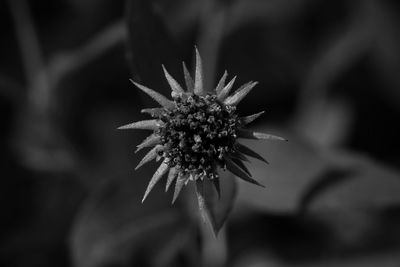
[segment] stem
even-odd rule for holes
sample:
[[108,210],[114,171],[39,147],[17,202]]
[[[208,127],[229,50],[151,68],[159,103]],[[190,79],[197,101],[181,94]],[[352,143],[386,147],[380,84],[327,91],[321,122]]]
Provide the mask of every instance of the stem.
[[[219,49],[223,38],[227,12],[227,6],[218,6],[217,2],[213,0],[205,0],[201,17],[198,41],[198,45],[203,58],[204,85],[207,91],[210,91],[215,81],[218,59]],[[211,228],[210,224],[205,222],[199,218],[199,226],[202,238],[202,252],[203,266],[219,267],[225,265],[227,258],[227,243],[225,230],[224,226],[220,231],[218,237],[215,236]]]
[[14,22],[17,40],[21,52],[23,64],[28,84],[28,101],[34,108],[36,110],[42,111],[47,109],[49,105],[50,86],[48,74],[46,70],[37,34],[35,30],[33,20],[28,6],[26,0],[8,0],[11,14]]
[[53,84],[55,87],[70,73],[87,64],[118,44],[122,43],[126,39],[127,33],[125,25],[122,20],[118,20],[110,25],[87,43],[73,51],[62,52],[52,58],[48,65],[48,70],[51,75]]
[[219,267],[224,266],[227,260],[227,242],[226,237],[225,226],[221,229],[217,238],[214,234],[210,224],[205,222],[199,218],[199,221],[202,239],[202,252],[203,266],[212,267]]

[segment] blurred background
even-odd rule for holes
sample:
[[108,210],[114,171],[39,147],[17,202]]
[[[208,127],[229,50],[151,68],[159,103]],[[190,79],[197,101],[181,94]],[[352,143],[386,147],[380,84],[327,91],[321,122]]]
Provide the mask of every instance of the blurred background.
[[[0,2],[0,117],[1,174],[0,183],[0,266],[75,266],[79,267],[122,266],[250,266],[400,266],[400,126],[400,3],[395,0],[328,1],[324,0],[132,0],[128,1],[94,0],[9,0]],[[266,109],[266,114],[250,127],[289,138],[289,143],[245,142],[269,160],[269,166],[253,160],[248,166],[254,177],[266,185],[265,189],[241,183],[231,214],[217,239],[193,215],[197,205],[190,184],[175,205],[171,206],[171,192],[164,193],[162,185],[158,185],[143,205],[140,200],[156,165],[150,164],[138,171],[133,170],[144,152],[134,154],[135,146],[143,140],[145,133],[115,131],[117,126],[145,118],[139,109],[156,106],[154,102],[129,83],[130,77],[168,96],[169,90],[161,69],[161,63],[183,84],[181,62],[185,61],[192,69],[194,45],[198,47],[203,58],[207,86],[212,87],[227,68],[231,78],[237,74],[237,86],[250,80],[260,81],[258,85],[239,106],[240,114],[247,115]]]

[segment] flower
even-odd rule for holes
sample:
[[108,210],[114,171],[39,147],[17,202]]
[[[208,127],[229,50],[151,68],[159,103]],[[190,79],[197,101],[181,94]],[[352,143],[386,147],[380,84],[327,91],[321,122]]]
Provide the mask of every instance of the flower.
[[183,89],[179,83],[168,73],[164,66],[162,66],[166,78],[172,90],[172,101],[153,90],[131,80],[134,85],[154,99],[161,107],[145,109],[141,111],[150,115],[154,119],[135,122],[120,127],[117,129],[137,129],[150,130],[154,132],[137,146],[136,152],[144,148],[153,147],[140,162],[136,169],[153,160],[163,159],[161,164],[151,179],[143,197],[142,203],[158,181],[168,172],[168,176],[166,184],[166,191],[176,179],[173,203],[177,198],[182,188],[190,181],[209,179],[214,185],[220,195],[219,179],[217,168],[227,169],[239,178],[256,185],[263,186],[253,178],[244,163],[248,156],[267,162],[262,156],[237,141],[241,138],[250,139],[261,139],[286,140],[281,137],[273,135],[245,130],[245,126],[261,116],[264,112],[260,112],[249,116],[239,117],[236,112],[236,106],[255,86],[258,82],[250,82],[243,85],[230,95],[236,76],[226,84],[227,72],[225,72],[214,90],[208,91],[203,85],[202,60],[196,47],[196,65],[194,81],[183,62],[183,70],[187,90]]

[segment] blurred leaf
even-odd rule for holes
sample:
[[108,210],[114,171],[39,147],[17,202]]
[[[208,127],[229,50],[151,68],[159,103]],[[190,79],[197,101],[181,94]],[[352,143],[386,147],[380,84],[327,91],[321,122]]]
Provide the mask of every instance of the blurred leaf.
[[142,193],[138,184],[138,179],[128,179],[109,182],[100,187],[86,202],[76,219],[75,225],[72,230],[71,243],[72,256],[76,266],[83,266],[88,267],[119,263],[125,263],[139,256],[143,257],[147,255],[137,255],[137,250],[146,247],[148,252],[153,247],[162,248],[164,243],[178,232],[188,227],[182,215],[177,212],[177,208],[170,207],[168,194],[163,193],[162,187],[156,187],[154,191],[158,191],[158,198],[152,197],[147,200],[145,204],[141,204]]
[[203,219],[208,218],[213,228],[215,235],[217,235],[219,231],[228,217],[229,214],[232,209],[234,201],[236,194],[236,184],[235,177],[226,171],[220,171],[219,174],[221,192],[221,196],[219,199],[218,193],[212,181],[208,179],[200,180],[196,180],[196,190],[199,207]]
[[350,257],[346,257],[340,256],[332,258],[327,258],[298,263],[289,262],[283,259],[279,259],[267,254],[263,251],[257,251],[255,252],[248,252],[243,255],[231,266],[236,267],[246,266],[251,267],[265,266],[284,267],[294,267],[292,266],[301,267],[356,267],[354,266],[371,267],[381,266],[390,267],[397,267],[400,260],[400,255],[396,252],[381,252],[371,253]]
[[320,98],[317,98],[308,101],[297,114],[296,121],[296,127],[298,132],[300,133],[314,144],[326,147],[333,147],[341,145],[349,138],[349,134],[354,120],[354,111],[351,105],[342,99],[325,99],[324,97]]
[[254,178],[267,188],[262,188],[241,182],[238,198],[238,203],[250,205],[254,208],[272,212],[296,212],[302,196],[305,191],[313,184],[317,176],[325,169],[327,164],[318,153],[318,151],[305,141],[288,132],[274,131],[270,128],[260,126],[257,130],[285,136],[289,141],[288,142],[256,141],[243,140],[242,143],[258,153],[270,163],[269,165],[257,160],[252,160],[248,167]]
[[314,210],[320,210],[328,208],[363,209],[382,208],[394,207],[400,205],[400,175],[399,170],[385,166],[365,156],[358,154],[345,151],[332,151],[326,155],[330,163],[341,169],[351,170],[351,179],[345,179],[340,183],[333,184],[328,190],[323,191],[317,196],[315,196],[313,201],[310,205],[309,209]]
[[316,197],[320,194],[322,194],[333,186],[343,181],[347,178],[354,176],[354,170],[348,169],[337,169],[331,168],[333,169],[328,169],[316,180],[314,184],[310,185],[310,186],[306,191],[300,203],[300,210],[305,210]]
[[[310,209],[319,211],[329,208],[343,209],[352,208],[370,208],[377,207],[381,208],[400,205],[400,175],[398,171],[381,165],[364,156],[353,153],[342,151],[320,149],[292,134],[276,132],[289,138],[289,143],[263,142],[257,142],[256,146],[248,141],[242,142],[256,151],[271,163],[267,166],[255,160],[249,168],[254,178],[267,187],[263,190],[243,183],[238,194],[238,202],[243,204],[250,205],[258,209],[271,212],[297,212],[301,205],[308,203]],[[259,130],[272,132],[264,126]]]
[[165,65],[169,72],[176,80],[180,81],[177,74],[181,74],[181,62],[183,58],[178,51],[180,51],[171,38],[159,16],[157,16],[151,1],[145,0],[131,0],[127,2],[128,43],[128,58],[132,68],[134,79],[151,88],[165,95],[169,95],[170,91],[164,77],[161,64]]

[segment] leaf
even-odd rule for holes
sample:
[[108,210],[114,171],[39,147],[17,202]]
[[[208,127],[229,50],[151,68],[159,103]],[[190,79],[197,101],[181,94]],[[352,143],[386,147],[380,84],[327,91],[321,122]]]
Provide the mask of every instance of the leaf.
[[116,129],[122,130],[129,129],[134,129],[151,130],[155,130],[159,128],[159,122],[156,120],[143,120],[145,121],[140,121],[121,126]]
[[201,180],[201,179],[196,180],[196,193],[199,207],[201,215],[209,220],[213,229],[215,235],[217,235],[219,231],[224,224],[228,216],[232,209],[236,194],[236,182],[233,176],[227,172],[221,171],[219,173],[220,177],[218,179],[221,184],[221,197],[218,196],[218,192],[215,190],[213,182],[208,179]]
[[231,96],[227,98],[224,102],[224,104],[228,105],[232,105],[234,106],[238,105],[241,100],[257,85],[257,82],[249,82],[241,87]]
[[300,201],[299,206],[300,211],[305,211],[318,196],[326,192],[332,187],[339,183],[343,182],[347,179],[353,178],[356,170],[348,169],[332,168],[324,171],[324,173],[318,177],[313,184],[310,185],[304,193]]
[[249,156],[260,160],[268,164],[269,164],[267,160],[264,159],[261,155],[244,145],[239,143],[236,143],[237,150],[242,153]]
[[196,46],[195,48],[196,58],[195,81],[194,82],[194,93],[198,95],[202,95],[204,93],[204,89],[203,80],[204,79],[203,75],[203,71],[202,60],[198,50]]
[[186,183],[189,178],[189,175],[185,175],[181,176],[179,175],[176,181],[174,193],[173,197],[172,204],[174,204],[180,193],[183,187]]
[[231,90],[236,79],[236,75],[222,90],[221,89],[217,96],[220,101],[224,101],[229,94]]
[[[126,179],[114,179],[98,187],[84,202],[72,225],[71,235],[69,247],[71,251],[73,266],[82,267],[96,267],[120,265],[126,265],[136,258],[143,258],[142,251],[156,247],[160,249],[169,244],[169,239],[190,225],[177,208],[169,206],[168,196],[159,190],[156,198],[150,198],[142,205],[140,201],[144,181],[138,177],[126,177]],[[150,175],[150,171],[146,171],[146,175]]]
[[194,90],[194,82],[190,74],[190,73],[187,68],[185,62],[182,62],[183,67],[184,77],[186,85],[188,92],[193,92]]
[[[294,135],[289,135],[290,132],[280,130],[290,137],[291,141],[287,143],[275,142],[264,142],[248,140],[243,140],[240,142],[250,149],[256,151],[261,157],[266,158],[270,161],[270,165],[265,165],[265,163],[260,161],[253,161],[251,165],[251,171],[254,177],[257,177],[259,182],[268,185],[269,190],[261,190],[248,183],[242,182],[238,196],[238,202],[264,212],[298,213],[299,204],[305,192],[315,181],[320,173],[327,168],[327,164],[324,158],[309,143]],[[266,125],[257,129],[259,131],[273,128],[270,126]]]
[[136,153],[142,149],[146,147],[151,147],[156,145],[160,143],[160,141],[161,137],[159,135],[153,134],[149,136],[141,143],[142,144],[137,145],[137,148],[135,152]]
[[165,108],[170,109],[174,107],[174,103],[170,100],[166,98],[166,97],[155,91],[147,87],[142,85],[135,82],[131,79],[130,81],[137,87],[141,90],[147,94],[162,106]]
[[226,166],[228,170],[238,177],[250,183],[263,187],[266,187],[257,181],[250,177],[250,176],[247,172],[243,170],[234,162],[230,159],[229,158],[225,158]]
[[184,91],[177,81],[169,74],[164,65],[162,65],[163,70],[166,78],[173,92],[180,94],[185,92]]
[[254,132],[247,130],[239,129],[238,132],[238,137],[241,138],[249,139],[264,140],[273,140],[284,141],[288,141],[288,140],[282,137],[270,134],[262,133],[258,132]]
[[167,192],[169,188],[172,183],[176,178],[178,175],[177,169],[175,168],[171,168],[169,172],[167,180],[166,187],[165,191]]
[[244,117],[239,118],[240,122],[242,125],[246,125],[249,124],[255,120],[263,114],[265,113],[265,111],[261,111],[261,112],[251,115]]
[[[397,193],[400,192],[400,174],[398,170],[389,167],[367,157],[359,154],[343,151],[331,151],[327,156],[330,164],[328,169],[335,168],[335,172],[343,172],[341,176],[336,176],[328,186],[321,186],[308,201],[307,210],[316,211],[339,208],[349,210],[364,208],[379,208],[384,209],[390,207],[395,207],[400,205],[400,195]],[[326,176],[320,175],[316,184],[323,183]]]
[[249,170],[240,159],[235,158],[231,158],[232,162],[233,162],[243,171],[250,177],[251,177],[251,174]]
[[139,169],[140,167],[154,159],[158,156],[158,151],[159,151],[163,148],[162,145],[157,145],[148,152],[139,163],[136,167],[135,170]]
[[142,200],[142,204],[144,202],[148,195],[156,184],[163,176],[168,171],[169,167],[167,163],[163,162],[154,174],[149,183]]
[[223,75],[219,81],[215,89],[216,94],[218,95],[225,86],[225,82],[228,75],[228,71],[227,73],[226,69]]
[[[343,151],[320,149],[301,137],[288,132],[281,131],[291,139],[289,143],[267,142],[257,142],[243,139],[242,143],[262,156],[269,159],[271,164],[267,166],[263,163],[256,161],[252,162],[251,172],[261,183],[265,183],[270,190],[256,190],[253,186],[243,182],[238,195],[238,202],[264,212],[280,212],[296,214],[304,207],[307,211],[312,212],[343,209],[352,210],[358,210],[362,208],[399,206],[400,200],[400,185],[399,172],[359,154]],[[265,126],[257,130],[271,129],[271,126]],[[308,195],[308,200],[303,199]]]
[[154,117],[158,116],[164,112],[166,110],[163,108],[145,108],[147,109],[143,109],[142,108],[141,113],[147,113]]

